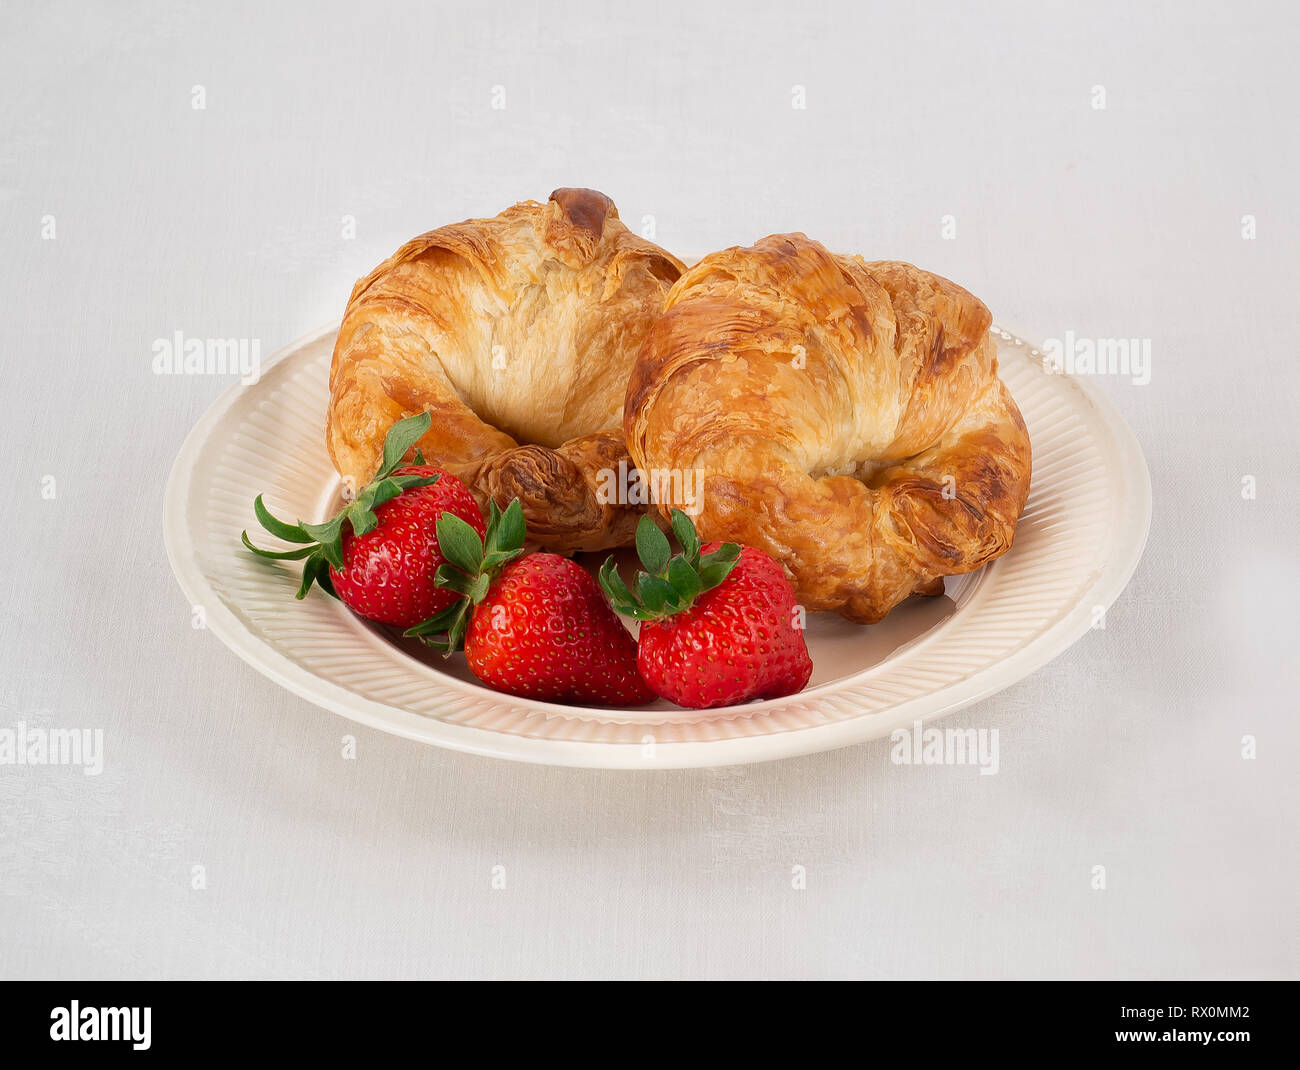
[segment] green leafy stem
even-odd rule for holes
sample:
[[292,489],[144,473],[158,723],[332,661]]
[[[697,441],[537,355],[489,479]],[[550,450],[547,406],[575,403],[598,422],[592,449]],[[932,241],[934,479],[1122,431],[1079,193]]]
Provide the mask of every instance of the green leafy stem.
[[701,542],[692,520],[678,508],[671,511],[671,529],[682,547],[682,553],[673,556],[668,538],[649,516],[642,516],[636,532],[637,553],[644,570],[638,573],[631,589],[622,579],[611,555],[599,570],[599,581],[616,612],[643,621],[660,620],[689,609],[701,594],[720,585],[732,571],[740,555],[740,547],[734,543],[724,543],[710,553],[701,554]]
[[[377,508],[407,490],[435,484],[440,477],[413,474],[393,475],[407,453],[430,428],[432,419],[428,411],[395,422],[385,437],[381,465],[375,475],[338,514],[321,524],[288,523],[277,518],[266,508],[261,494],[254,499],[254,513],[264,529],[281,540],[299,545],[293,550],[273,551],[260,548],[251,542],[246,530],[240,534],[243,545],[260,557],[278,560],[304,560],[302,579],[295,597],[302,600],[315,582],[330,594],[335,594],[329,578],[329,565],[340,571],[344,568],[342,537],[345,523],[357,537],[372,532],[378,525]],[[420,451],[416,450],[414,463],[421,466],[426,463]]]

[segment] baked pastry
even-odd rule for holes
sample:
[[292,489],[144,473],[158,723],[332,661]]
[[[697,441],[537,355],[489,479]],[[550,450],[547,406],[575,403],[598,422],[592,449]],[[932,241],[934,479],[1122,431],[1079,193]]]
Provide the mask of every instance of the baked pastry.
[[521,499],[531,540],[560,552],[603,549],[631,542],[643,506],[620,503],[604,473],[617,472],[621,460],[631,469],[619,426],[627,380],[638,349],[683,266],[674,256],[624,226],[611,199],[591,189],[559,189],[543,204],[527,200],[490,219],[476,219],[431,231],[407,243],[354,287],[340,328],[332,360],[326,438],[334,468],[355,486],[363,486],[380,464],[384,436],[395,421],[426,409],[434,416],[430,431],[417,443],[426,460],[463,478],[481,504]]
[[965,289],[909,264],[835,255],[803,234],[788,234],[712,254],[684,274],[669,293],[665,314],[652,327],[631,374],[623,424],[630,453],[653,485],[667,485],[662,472],[694,473],[699,491],[697,526],[703,536],[757,546],[785,564],[805,609],[835,611],[856,622],[874,623],[912,593],[941,593],[942,577],[974,570],[1008,550],[1028,492],[1031,464],[1030,439],[1018,408],[998,377],[989,310]]

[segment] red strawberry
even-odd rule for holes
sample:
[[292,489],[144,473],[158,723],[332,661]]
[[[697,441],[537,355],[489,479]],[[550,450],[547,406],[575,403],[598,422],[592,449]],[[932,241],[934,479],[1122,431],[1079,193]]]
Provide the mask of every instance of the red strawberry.
[[438,521],[438,536],[450,563],[439,568],[438,583],[464,596],[459,604],[407,632],[450,654],[463,642],[468,667],[485,685],[510,694],[543,700],[616,706],[639,705],[654,698],[636,668],[636,643],[606,603],[594,579],[574,561],[554,554],[536,553],[521,557],[524,538],[523,511],[516,499],[502,514],[492,502],[486,537],[481,543],[477,532],[449,513]]
[[616,611],[641,620],[637,664],[642,676],[656,694],[686,708],[706,708],[793,694],[805,688],[813,670],[802,629],[795,625],[797,605],[793,588],[778,562],[758,549],[714,542],[701,546],[692,522],[681,510],[673,510],[672,525],[684,552],[672,557],[668,540],[649,517],[643,517],[637,532],[637,551],[647,572],[638,574],[635,595],[620,578],[610,558],[600,571],[601,582]]
[[434,584],[437,567],[444,562],[436,532],[436,520],[444,514],[456,515],[481,533],[486,529],[478,505],[467,486],[453,475],[430,465],[397,468],[393,476],[436,477],[437,483],[418,485],[374,509],[378,525],[365,535],[357,535],[354,529],[342,532],[343,569],[329,568],[329,577],[339,598],[362,617],[402,628],[409,627],[446,608],[457,599],[456,594]]
[[428,429],[432,418],[425,413],[395,423],[385,440],[384,458],[378,473],[339,514],[324,524],[287,524],[271,515],[258,495],[253,506],[264,528],[286,541],[302,544],[298,549],[282,552],[265,551],[253,546],[244,532],[243,544],[264,558],[305,559],[299,598],[304,597],[314,581],[336,594],[350,608],[364,618],[399,627],[410,627],[453,604],[457,595],[434,584],[437,569],[443,562],[435,527],[442,514],[455,515],[480,534],[485,530],[481,512],[467,486],[449,472],[421,463],[398,467],[404,454]]

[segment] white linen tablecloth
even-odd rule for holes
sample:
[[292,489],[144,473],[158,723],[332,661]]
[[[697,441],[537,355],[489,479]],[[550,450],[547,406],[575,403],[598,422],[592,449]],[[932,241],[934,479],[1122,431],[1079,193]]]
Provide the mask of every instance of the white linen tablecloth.
[[[661,3],[648,7],[563,3],[205,5],[135,1],[111,5],[6,3],[0,41],[0,280],[5,299],[0,455],[6,481],[4,597],[0,602],[0,725],[103,729],[103,770],[0,764],[0,977],[1296,977],[1297,845],[1298,318],[1296,11],[1291,4],[850,4]],[[246,666],[192,619],[166,562],[159,529],[162,487],[179,443],[229,378],[153,374],[153,341],[173,336],[258,339],[263,355],[340,315],[352,282],[413,234],[565,185],[604,189],[632,226],[685,255],[799,229],[840,250],[913,261],[964,283],[1025,337],[1149,338],[1151,382],[1100,378],[1144,445],[1156,497],[1149,549],[1102,629],[1029,678],[945,723],[1000,730],[1000,772],[892,765],[887,741],[758,767],[625,774],[533,767],[438,751],[365,729],[296,698]]]

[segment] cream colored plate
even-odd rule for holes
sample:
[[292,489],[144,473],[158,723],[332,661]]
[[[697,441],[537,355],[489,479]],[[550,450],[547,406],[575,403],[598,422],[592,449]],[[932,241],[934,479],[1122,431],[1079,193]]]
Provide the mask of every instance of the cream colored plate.
[[914,600],[874,627],[860,627],[823,614],[810,617],[808,638],[815,668],[810,686],[800,695],[703,713],[661,705],[634,711],[605,711],[518,699],[483,688],[465,671],[462,657],[448,663],[364,623],[319,590],[298,603],[294,567],[253,558],[238,542],[241,529],[257,530],[251,502],[260,491],[275,514],[318,520],[331,511],[340,487],[323,448],[323,426],[334,325],[272,356],[255,385],[235,385],[211,407],[185,441],[170,477],[165,500],[165,542],[174,571],[191,604],[203,607],[207,627],[248,663],[298,695],[356,721],[414,740],[481,754],[548,764],[620,768],[692,767],[759,761],[818,751],[888,735],[894,728],[950,712],[1014,683],[1062,652],[1093,625],[1094,615],[1120,595],[1140,557],[1150,521],[1150,484],[1139,446],[1117,411],[1091,384],[1050,372],[1027,343],[995,327],[1002,375],[1021,407],[1032,437],[1034,468],[1030,499],[1011,552],[978,573],[949,580],[946,597]]

